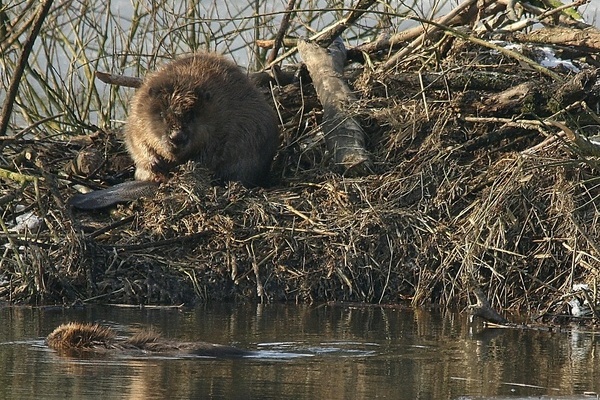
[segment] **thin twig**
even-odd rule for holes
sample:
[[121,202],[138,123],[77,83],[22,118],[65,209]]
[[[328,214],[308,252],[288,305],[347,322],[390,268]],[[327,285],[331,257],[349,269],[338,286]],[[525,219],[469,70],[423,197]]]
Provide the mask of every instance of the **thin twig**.
[[[339,36],[348,28],[374,4],[376,0],[359,0],[359,3],[347,14],[340,20],[330,25],[319,32],[309,37],[307,41],[318,41],[322,47],[327,47]],[[266,69],[270,68],[272,65],[277,64],[288,57],[295,54],[298,50],[297,47],[294,47],[272,61],[273,62],[268,63]]]
[[[5,136],[7,131],[9,122],[12,112],[14,103],[16,98],[23,73],[28,63],[29,56],[32,50],[34,43],[37,38],[43,23],[54,0],[45,0],[38,8],[37,16],[33,24],[32,30],[24,43],[22,52],[12,79],[9,85],[0,116],[0,137]],[[0,149],[2,145],[0,141]]]
[[577,0],[572,3],[563,5],[553,9],[544,11],[535,18],[528,18],[522,21],[519,21],[508,26],[501,28],[501,31],[507,32],[513,32],[521,30],[540,22],[545,19],[553,16],[567,9],[572,8],[576,8],[588,2],[590,0]]
[[294,8],[296,0],[288,0],[288,3],[286,7],[286,12],[283,17],[282,21],[273,43],[272,49],[267,59],[267,64],[272,65],[273,60],[274,61],[281,46],[285,35],[289,27],[290,20],[294,13],[291,12]]
[[[475,44],[495,50],[505,55],[527,64],[535,70],[550,77],[555,81],[560,83],[565,82],[559,75],[541,65],[535,61],[515,51],[494,44],[482,39],[477,38],[461,32],[457,30],[432,21],[413,16],[411,19],[424,23],[431,24],[453,36],[465,40],[469,41]],[[384,66],[385,68],[390,66],[391,57]]]
[[445,29],[447,24],[459,14],[470,8],[475,4],[477,0],[467,0],[459,5],[449,13],[438,21],[437,22],[424,20],[414,17],[411,19],[433,25],[433,28],[426,30],[409,44],[402,49],[387,60],[383,67],[384,69],[388,69],[396,65],[399,59],[400,59],[406,55],[412,53],[418,46],[422,44],[425,39],[440,29]]

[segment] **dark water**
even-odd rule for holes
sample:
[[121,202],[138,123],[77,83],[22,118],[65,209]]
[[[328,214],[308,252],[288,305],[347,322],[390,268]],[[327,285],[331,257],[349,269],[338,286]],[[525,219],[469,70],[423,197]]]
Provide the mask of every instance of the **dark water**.
[[[83,399],[87,398],[178,399],[228,398],[235,399],[428,399],[521,398],[544,396],[548,398],[594,398],[598,396],[582,396],[587,392],[600,392],[600,347],[596,334],[579,332],[561,333],[509,330],[484,330],[458,314],[414,311],[398,308],[275,305],[257,306],[212,305],[191,310],[96,307],[81,310],[0,308],[0,399]],[[152,326],[167,336],[185,341],[202,340],[233,345],[256,351],[256,357],[240,359],[221,359],[124,355],[71,358],[60,356],[44,345],[43,338],[57,326],[66,321],[95,322],[104,323],[124,332],[139,326]]]

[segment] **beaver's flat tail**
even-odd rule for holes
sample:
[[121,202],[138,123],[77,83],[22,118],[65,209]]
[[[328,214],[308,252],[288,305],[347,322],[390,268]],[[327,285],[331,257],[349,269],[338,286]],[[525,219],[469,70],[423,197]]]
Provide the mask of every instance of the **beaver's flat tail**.
[[75,195],[69,199],[68,204],[73,207],[84,210],[93,210],[105,208],[119,203],[130,202],[138,199],[142,197],[149,197],[154,196],[160,183],[149,181],[127,181],[105,189],[95,191],[88,193]]

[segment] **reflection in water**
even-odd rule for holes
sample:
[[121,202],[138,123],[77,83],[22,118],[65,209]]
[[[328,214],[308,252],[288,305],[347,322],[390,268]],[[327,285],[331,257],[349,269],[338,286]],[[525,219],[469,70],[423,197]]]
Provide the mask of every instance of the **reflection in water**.
[[[600,391],[600,378],[596,334],[583,332],[557,333],[503,329],[493,330],[470,324],[463,315],[397,308],[322,306],[255,306],[212,305],[192,310],[161,309],[141,310],[100,307],[76,310],[0,308],[0,397],[20,399],[45,398],[129,398],[133,399],[196,398],[286,398],[369,399],[377,397],[400,399],[424,399],[485,398],[497,396],[570,396]],[[166,337],[184,341],[206,341],[230,345],[254,351],[254,356],[241,359],[192,358],[137,354],[116,354],[70,358],[60,356],[43,345],[43,338],[57,326],[66,321],[95,322],[109,325],[125,333],[140,327],[154,327]]]

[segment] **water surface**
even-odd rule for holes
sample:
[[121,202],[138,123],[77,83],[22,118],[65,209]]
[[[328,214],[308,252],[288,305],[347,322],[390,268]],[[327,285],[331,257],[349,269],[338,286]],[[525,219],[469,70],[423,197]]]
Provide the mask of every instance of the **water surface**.
[[[594,398],[598,396],[582,396],[588,392],[600,392],[600,364],[596,358],[600,350],[596,334],[577,331],[558,333],[506,329],[486,330],[460,314],[410,310],[398,307],[301,306],[290,305],[209,305],[195,309],[146,309],[97,306],[78,310],[9,308],[0,309],[0,399],[52,399],[119,398],[154,399],[237,398],[252,399],[370,399],[374,398],[415,399],[526,398],[530,396],[553,398]],[[124,333],[138,327],[153,327],[168,337],[184,341],[201,340],[232,345],[255,351],[254,357],[239,359],[220,359],[121,354],[72,358],[61,356],[46,347],[43,338],[57,326],[68,321],[97,322],[109,325]]]

